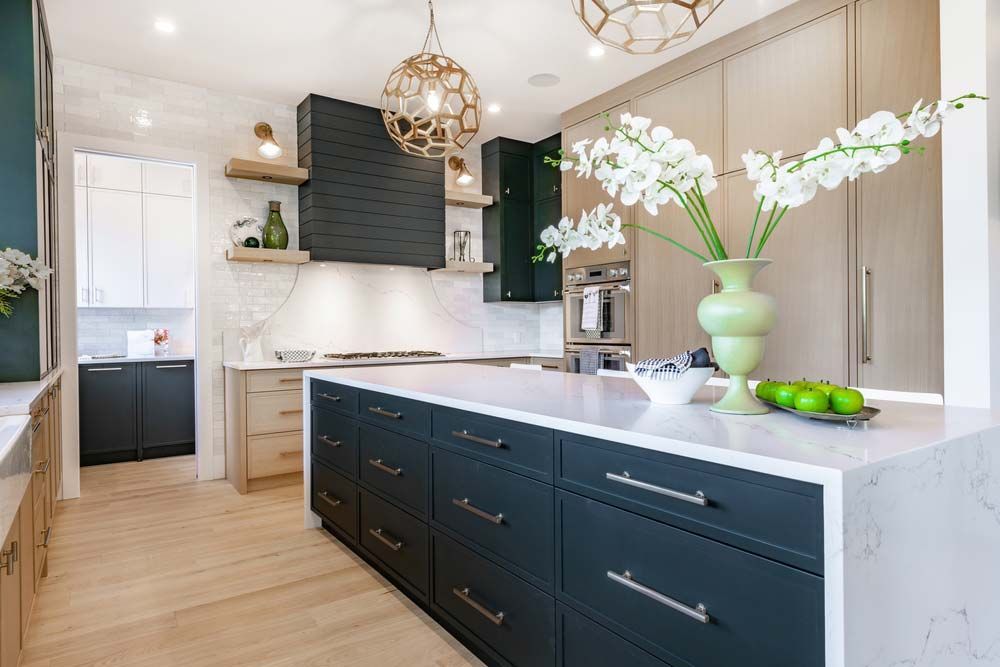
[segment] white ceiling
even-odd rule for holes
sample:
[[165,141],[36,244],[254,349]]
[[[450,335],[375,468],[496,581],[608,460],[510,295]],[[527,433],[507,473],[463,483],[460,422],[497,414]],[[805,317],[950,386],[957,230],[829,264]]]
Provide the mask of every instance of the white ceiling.
[[[310,92],[377,106],[388,72],[399,62],[420,49],[427,27],[427,3],[423,0],[47,0],[46,7],[56,56],[292,105],[297,104]],[[500,114],[486,114],[476,143],[501,135],[533,142],[559,130],[559,113],[679,55],[790,4],[796,0],[727,0],[690,42],[654,56],[632,56],[609,49],[601,59],[591,59],[586,52],[594,42],[575,15],[569,0],[437,0],[434,6],[444,51],[474,75],[486,104],[496,102],[504,108]],[[526,84],[529,77],[542,71],[559,75],[562,83],[552,88],[536,88]],[[176,32],[168,35],[153,30],[154,21],[162,17],[176,23]]]

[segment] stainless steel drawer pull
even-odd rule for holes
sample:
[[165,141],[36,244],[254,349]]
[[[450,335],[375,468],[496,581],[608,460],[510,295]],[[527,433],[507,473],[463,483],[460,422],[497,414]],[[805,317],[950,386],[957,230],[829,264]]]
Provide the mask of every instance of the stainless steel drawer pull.
[[368,411],[375,414],[389,418],[394,419],[398,419],[402,418],[402,413],[397,412],[393,412],[386,410],[381,407],[368,407]]
[[121,371],[123,367],[101,367],[99,368],[87,368],[88,372],[100,372]]
[[341,397],[325,393],[318,393],[318,397],[335,402],[341,402]]
[[493,624],[498,626],[502,625],[506,614],[502,611],[498,612],[493,612],[472,598],[471,590],[467,587],[461,589],[456,587],[452,591],[454,595],[460,599],[482,615]]
[[39,465],[33,472],[37,474],[46,474],[49,470],[51,459],[47,459],[42,462]]
[[42,548],[48,548],[51,537],[52,531],[52,527],[50,526],[43,532],[44,536],[43,542],[38,546]]
[[452,436],[478,444],[494,448],[502,448],[504,444],[501,439],[491,440],[470,434],[466,429],[461,431],[452,431]]
[[372,466],[393,476],[400,476],[403,471],[402,468],[393,468],[384,464],[383,459],[379,458],[380,459],[369,459],[368,463]]
[[168,365],[156,365],[155,369],[161,369],[182,368],[186,368],[189,366],[186,364],[172,364]]
[[635,581],[628,570],[621,574],[608,570],[607,577],[612,580],[691,618],[705,624],[710,622],[711,618],[703,604],[699,603],[693,608],[641,584]]
[[303,456],[303,452],[300,450],[292,450],[290,451],[284,451],[279,453],[279,458],[286,458],[299,457]]
[[326,490],[319,492],[318,497],[326,503],[331,507],[336,507],[340,506],[343,502],[342,500],[331,496]]
[[331,440],[327,435],[318,436],[318,440],[329,446],[334,448],[338,448],[342,446],[343,442],[339,440]]
[[678,491],[658,486],[637,480],[633,479],[629,473],[626,471],[621,474],[607,472],[605,477],[609,480],[683,501],[702,506],[707,506],[709,501],[702,491],[697,491],[693,494]]
[[867,364],[873,361],[870,344],[870,321],[871,317],[870,306],[870,281],[872,273],[869,267],[863,266],[861,272],[861,294],[862,328],[862,363]]
[[459,499],[453,498],[452,503],[458,507],[471,513],[476,516],[498,525],[503,523],[504,517],[502,513],[494,515],[476,507],[470,503],[468,498]]
[[[289,383],[297,383],[302,384],[302,378],[280,378],[278,382],[282,384]],[[339,401],[339,396],[338,399]]]
[[370,534],[390,549],[397,552],[401,550],[404,545],[403,542],[393,537],[381,528],[376,529],[369,529]]

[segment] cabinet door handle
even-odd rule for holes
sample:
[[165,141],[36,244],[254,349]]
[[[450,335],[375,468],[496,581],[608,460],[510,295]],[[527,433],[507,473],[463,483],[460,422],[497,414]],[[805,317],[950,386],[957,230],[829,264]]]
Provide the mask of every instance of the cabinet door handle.
[[335,508],[341,505],[343,502],[341,499],[331,496],[326,490],[319,492],[318,497],[330,506],[330,507]]
[[384,463],[383,459],[379,458],[380,459],[369,459],[368,463],[375,468],[393,476],[400,476],[403,471],[402,468],[392,468]]
[[368,407],[368,411],[374,414],[397,420],[402,418],[402,413],[398,412],[393,412],[386,410],[381,407]]
[[493,515],[471,504],[468,498],[458,499],[453,497],[452,504],[474,515],[492,523],[498,525],[502,524],[505,516],[501,513]]
[[102,367],[98,368],[87,368],[88,372],[104,372],[121,371],[123,367]]
[[[299,378],[280,378],[278,382],[282,384],[289,383],[301,383],[303,379]],[[336,399],[339,400],[339,397]],[[321,395],[324,396],[326,395]]]
[[278,415],[284,416],[303,413],[303,409],[299,408],[300,409],[293,409],[283,410],[279,411]]
[[506,297],[511,299],[512,293],[509,289],[506,293]]
[[89,303],[89,293],[88,288],[84,287],[80,289],[81,295],[80,301],[84,303]]
[[49,470],[51,459],[49,458],[40,463],[38,467],[33,472],[36,474],[46,474]]
[[156,365],[155,368],[158,369],[187,368],[187,364],[170,364],[168,365]]
[[339,440],[331,440],[327,435],[320,435],[317,439],[329,446],[333,448],[337,448],[342,447],[343,441]]
[[459,588],[455,587],[452,591],[454,595],[471,607],[496,626],[502,625],[505,617],[505,612],[495,612],[489,609],[472,598],[472,593],[469,587]]
[[48,548],[52,532],[52,528],[51,526],[42,531],[44,538],[42,543],[37,546],[40,548]]
[[397,552],[401,550],[404,544],[403,542],[393,537],[381,528],[376,529],[369,529],[369,533],[386,546],[393,551]]
[[510,189],[508,186],[505,190],[505,194],[509,196],[510,194]]
[[711,619],[705,606],[700,603],[693,608],[659,592],[645,586],[635,581],[629,571],[619,574],[609,570],[606,577],[657,602],[704,624],[709,623]]
[[316,395],[321,398],[335,402],[340,402],[342,397],[324,393],[320,393]]
[[457,431],[452,430],[451,435],[458,438],[489,447],[498,449],[504,447],[504,444],[501,439],[491,440],[470,434],[467,430]]
[[11,545],[12,557],[14,562],[18,562],[20,557],[19,541],[14,540]]
[[42,425],[42,420],[38,420],[32,427],[32,434],[36,433]]
[[861,288],[862,332],[862,360],[865,364],[873,362],[870,346],[870,279],[872,274],[871,269],[863,265],[861,278],[862,282]]
[[101,289],[94,288],[95,301],[98,303],[103,303],[104,299],[104,291]]
[[14,565],[13,554],[12,550],[6,550],[0,551],[0,568],[6,568],[6,575],[11,576],[14,572]]
[[633,479],[627,471],[620,474],[616,474],[610,472],[606,473],[606,478],[609,480],[683,501],[702,506],[707,506],[709,501],[702,491],[697,491],[693,494],[682,492]]
[[559,189],[558,186],[559,185],[553,185],[553,193],[557,193]]
[[559,295],[559,291],[558,290],[554,290],[553,292],[553,296],[556,297],[560,296]]

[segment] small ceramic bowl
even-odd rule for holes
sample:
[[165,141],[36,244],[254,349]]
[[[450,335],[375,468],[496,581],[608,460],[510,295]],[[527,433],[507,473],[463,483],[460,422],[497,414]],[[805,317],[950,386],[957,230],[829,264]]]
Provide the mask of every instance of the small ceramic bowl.
[[309,361],[313,358],[315,351],[313,350],[275,350],[275,356],[278,361],[289,363],[299,363]]
[[637,376],[635,372],[635,365],[627,362],[626,366],[633,379],[647,395],[652,403],[668,405],[678,405],[690,403],[695,393],[713,376],[715,368],[691,368],[675,380],[658,380]]

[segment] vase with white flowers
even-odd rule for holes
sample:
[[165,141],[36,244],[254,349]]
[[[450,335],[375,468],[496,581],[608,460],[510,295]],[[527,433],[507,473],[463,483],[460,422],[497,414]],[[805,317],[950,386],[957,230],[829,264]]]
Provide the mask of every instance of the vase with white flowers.
[[52,270],[42,262],[19,250],[8,248],[0,252],[0,314],[9,318],[13,313],[13,305],[11,301],[21,296],[29,287],[37,290],[41,287],[41,283],[52,274]]
[[750,392],[746,378],[763,360],[764,340],[777,321],[774,298],[752,290],[754,275],[772,262],[760,255],[789,210],[811,202],[820,186],[830,191],[869,172],[877,174],[913,152],[923,153],[924,148],[912,146],[915,139],[935,136],[945,118],[970,100],[987,99],[973,93],[925,105],[919,100],[908,113],[897,114],[882,110],[861,121],[853,130],[837,129],[837,142],[827,137],[800,159],[782,163],[782,154],[750,150],[742,156],[748,178],[755,183],[756,212],[747,243],[731,255],[723,244],[705,197],[718,187],[711,158],[698,152],[690,141],[675,137],[669,128],[652,125],[651,119],[623,113],[617,126],[606,116],[611,138],[584,139],[571,146],[572,155],[561,154],[558,159],[546,158],[546,162],[564,171],[575,170],[578,177],[598,179],[606,193],[628,207],[640,202],[651,215],[656,215],[659,207],[672,203],[684,209],[705,246],[694,249],[666,235],[636,224],[623,224],[611,204],[600,204],[589,212],[583,211],[577,223],[567,216],[542,232],[534,261],[554,261],[559,252],[565,257],[577,249],[611,248],[626,242],[622,229],[631,227],[661,239],[700,261],[721,279],[722,292],[704,297],[698,308],[699,323],[712,338],[713,352],[720,367],[731,376],[728,391],[712,410],[735,414],[763,414],[768,411]]

